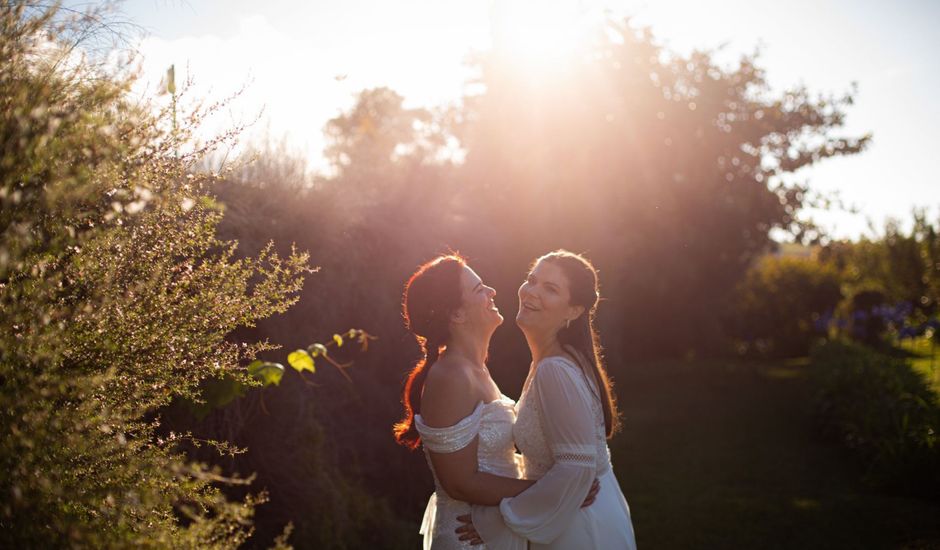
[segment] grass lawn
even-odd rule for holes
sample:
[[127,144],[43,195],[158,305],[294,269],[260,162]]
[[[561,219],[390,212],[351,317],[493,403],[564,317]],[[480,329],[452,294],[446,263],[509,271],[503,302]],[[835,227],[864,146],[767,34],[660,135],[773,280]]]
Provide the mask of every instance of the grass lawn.
[[935,392],[940,393],[940,345],[937,345],[928,338],[921,337],[911,341],[906,341],[899,346],[903,349],[912,352],[913,356],[911,362],[914,369],[922,373],[931,384]]
[[861,481],[862,473],[849,454],[815,436],[805,362],[781,364],[748,364],[724,362],[665,362],[631,367],[616,378],[626,427],[611,443],[614,467],[630,506],[640,549],[775,549],[940,548],[940,501],[928,502],[868,487]]

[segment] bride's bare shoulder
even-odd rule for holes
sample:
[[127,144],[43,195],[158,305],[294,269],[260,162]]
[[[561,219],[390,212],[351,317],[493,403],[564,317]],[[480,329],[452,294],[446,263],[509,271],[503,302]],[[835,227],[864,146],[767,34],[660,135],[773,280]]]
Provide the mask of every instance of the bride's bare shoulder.
[[444,357],[431,367],[425,381],[421,401],[421,417],[427,425],[437,427],[449,427],[472,413],[480,400],[472,364],[462,359]]

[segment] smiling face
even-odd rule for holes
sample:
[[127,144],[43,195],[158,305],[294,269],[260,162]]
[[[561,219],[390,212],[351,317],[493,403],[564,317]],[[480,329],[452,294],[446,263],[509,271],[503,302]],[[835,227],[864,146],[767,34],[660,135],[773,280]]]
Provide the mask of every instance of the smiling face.
[[519,310],[515,321],[525,333],[555,333],[567,324],[568,320],[574,320],[585,311],[583,307],[570,305],[570,284],[562,269],[554,262],[541,260],[530,272],[519,290]]
[[468,326],[479,327],[485,331],[492,331],[503,322],[503,317],[498,310],[495,304],[494,299],[496,292],[492,287],[486,286],[475,272],[467,266],[463,266],[461,276],[462,304],[453,317],[454,322],[467,324]]

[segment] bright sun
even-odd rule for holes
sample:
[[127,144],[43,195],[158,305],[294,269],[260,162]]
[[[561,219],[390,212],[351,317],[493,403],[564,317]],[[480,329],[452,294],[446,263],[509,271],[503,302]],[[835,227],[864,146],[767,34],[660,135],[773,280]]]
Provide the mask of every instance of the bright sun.
[[578,54],[587,44],[594,17],[577,0],[503,0],[495,3],[493,10],[493,48],[509,60],[533,66],[554,64],[566,57]]

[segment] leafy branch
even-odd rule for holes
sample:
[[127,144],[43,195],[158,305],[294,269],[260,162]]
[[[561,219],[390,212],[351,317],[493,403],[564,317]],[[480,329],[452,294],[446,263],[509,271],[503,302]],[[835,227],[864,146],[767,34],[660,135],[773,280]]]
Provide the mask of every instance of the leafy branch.
[[[317,360],[324,360],[336,368],[351,384],[352,380],[344,370],[352,366],[352,362],[341,363],[329,355],[329,347],[341,348],[346,342],[356,342],[359,346],[361,352],[367,352],[370,340],[378,339],[364,330],[352,328],[342,334],[336,332],[327,343],[313,343],[305,349],[298,349],[290,353],[287,358],[288,364],[293,368],[303,377],[304,370],[315,374]],[[248,366],[248,374],[260,380],[264,387],[271,385],[279,385],[285,371],[285,367],[279,363],[254,360]]]

